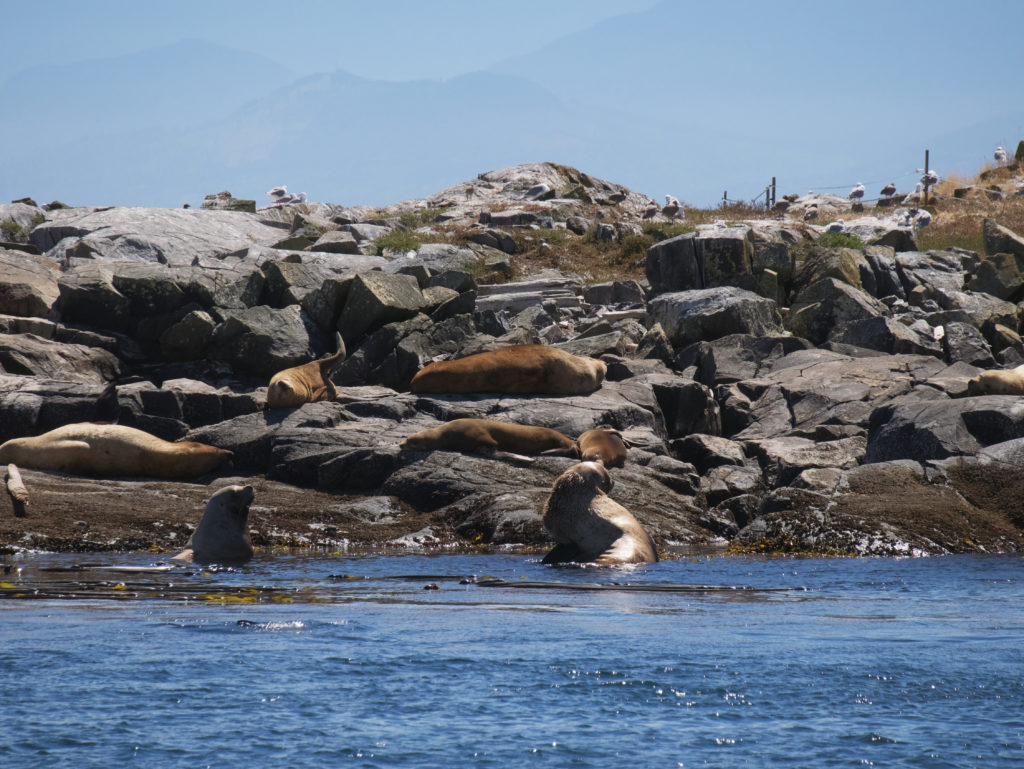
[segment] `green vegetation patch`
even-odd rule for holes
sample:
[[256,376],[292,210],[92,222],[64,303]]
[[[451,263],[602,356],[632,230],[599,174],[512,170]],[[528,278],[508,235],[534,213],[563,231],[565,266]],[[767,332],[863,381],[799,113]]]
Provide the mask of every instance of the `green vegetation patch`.
[[825,232],[819,238],[816,243],[820,246],[827,247],[837,247],[857,249],[860,250],[867,246],[858,236],[848,233],[838,232]]

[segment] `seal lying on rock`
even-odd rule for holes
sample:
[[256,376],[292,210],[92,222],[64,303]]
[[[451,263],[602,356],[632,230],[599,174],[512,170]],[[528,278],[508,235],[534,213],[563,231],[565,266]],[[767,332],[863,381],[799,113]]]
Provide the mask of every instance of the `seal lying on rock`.
[[137,476],[178,479],[199,476],[216,470],[234,455],[231,451],[196,442],[169,442],[137,429],[120,425],[85,423],[76,423],[57,428],[39,436],[11,439],[0,446],[0,463],[13,463],[38,470],[51,470],[104,477]]
[[658,560],[653,540],[630,512],[607,496],[614,484],[606,468],[600,462],[582,462],[571,467],[556,479],[544,510],[543,523],[557,543],[541,562],[548,564],[573,562],[607,564],[652,563]]
[[619,431],[609,427],[603,426],[586,431],[580,435],[577,441],[579,449],[579,458],[584,461],[600,461],[607,467],[622,468],[625,463],[628,445]]
[[544,345],[520,345],[506,347],[453,360],[430,363],[413,376],[410,387],[412,393],[463,393],[484,392],[493,393],[562,395],[590,393],[600,387],[606,373],[606,364],[600,360],[573,355],[562,350]]
[[422,430],[407,437],[399,446],[404,450],[427,450],[440,449],[467,453],[501,451],[524,455],[549,454],[578,458],[577,445],[572,439],[553,429],[487,419],[461,418],[446,423],[438,427]]
[[1024,395],[1024,364],[1013,369],[984,371],[968,381],[967,390],[967,396],[988,395]]
[[330,378],[333,373],[344,361],[347,354],[343,339],[339,334],[337,338],[337,353],[306,364],[286,369],[275,374],[271,379],[267,394],[267,406],[271,408],[296,407],[306,403],[335,400],[337,396],[336,388]]
[[216,491],[207,503],[202,519],[190,538],[185,550],[171,559],[192,563],[230,565],[241,565],[250,560],[254,553],[247,529],[247,517],[255,494],[252,486],[231,485]]

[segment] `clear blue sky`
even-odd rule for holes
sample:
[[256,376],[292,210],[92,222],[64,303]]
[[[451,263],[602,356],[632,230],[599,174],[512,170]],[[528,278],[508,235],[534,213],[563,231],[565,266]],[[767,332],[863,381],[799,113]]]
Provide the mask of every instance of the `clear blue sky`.
[[[226,187],[244,196],[261,198],[263,190],[286,181],[322,200],[376,205],[429,194],[481,172],[529,161],[559,161],[660,199],[666,191],[697,205],[713,204],[727,188],[732,198],[751,199],[776,175],[784,192],[890,181],[911,189],[926,147],[940,173],[974,174],[1001,143],[1012,152],[1024,135],[1024,45],[1024,0],[821,0],[359,0],[0,0],[0,197],[69,197],[78,203],[176,205]],[[303,94],[294,77],[341,71],[388,83],[446,80],[485,71],[489,79],[443,88],[331,87],[343,110]],[[235,56],[236,69],[219,74],[217,55],[195,47],[178,49],[178,59],[156,50],[183,40],[200,40],[277,63]]]
[[559,37],[614,15],[651,7],[656,0],[302,0],[298,2],[251,0],[0,0],[3,52],[0,62],[0,82],[22,69],[134,53],[187,38],[198,38],[279,60],[301,75],[342,69],[367,78],[393,80],[446,78],[485,68],[505,57],[528,52]]

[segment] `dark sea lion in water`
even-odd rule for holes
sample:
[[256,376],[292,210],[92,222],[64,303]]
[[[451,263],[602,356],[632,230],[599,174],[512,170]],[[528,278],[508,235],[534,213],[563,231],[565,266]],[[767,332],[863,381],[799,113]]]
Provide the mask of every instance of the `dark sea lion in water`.
[[543,522],[557,544],[543,559],[544,564],[571,563],[623,564],[656,562],[658,558],[653,540],[630,512],[606,495],[614,485],[607,469],[600,462],[581,462],[569,468],[556,479],[544,508]]
[[540,345],[517,345],[468,356],[460,359],[430,363],[413,376],[410,387],[412,393],[464,393],[483,392],[517,394],[541,394],[554,395],[587,394],[599,388],[607,371],[605,362],[593,358],[577,356],[556,348]]

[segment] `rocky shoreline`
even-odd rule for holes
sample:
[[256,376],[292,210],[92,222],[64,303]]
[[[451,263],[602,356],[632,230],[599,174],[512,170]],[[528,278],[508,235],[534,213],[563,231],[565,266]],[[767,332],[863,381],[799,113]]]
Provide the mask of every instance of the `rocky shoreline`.
[[[184,545],[211,491],[241,479],[257,490],[249,521],[256,547],[396,548],[516,548],[539,551],[550,544],[540,513],[553,481],[573,460],[553,456],[524,460],[398,449],[405,436],[459,417],[487,417],[553,428],[573,437],[600,424],[617,428],[631,444],[625,468],[614,470],[614,497],[640,520],[663,549],[691,547],[836,555],[917,555],[956,552],[1020,552],[1024,547],[1024,401],[1018,395],[968,395],[968,383],[981,372],[1023,364],[1024,238],[986,220],[986,251],[917,251],[916,230],[895,212],[850,223],[864,247],[823,246],[823,227],[804,220],[809,208],[849,211],[850,201],[800,199],[776,219],[719,222],[658,241],[646,251],[646,279],[595,283],[575,274],[549,271],[508,281],[517,259],[516,235],[616,242],[638,235],[646,222],[670,226],[679,221],[647,197],[564,166],[544,163],[494,171],[432,196],[380,209],[308,203],[259,207],[224,194],[209,196],[201,209],[72,208],[21,201],[0,208],[0,442],[80,421],[116,421],[170,440],[191,439],[234,451],[233,470],[191,483],[81,478],[21,468],[31,503],[20,517],[5,494],[0,502],[0,547],[14,549],[172,551]],[[423,364],[525,342],[603,359],[609,370],[603,386],[589,396],[412,395],[408,382]],[[290,409],[266,410],[266,384],[274,373],[333,351],[339,332],[350,354],[334,375],[339,399]]]

